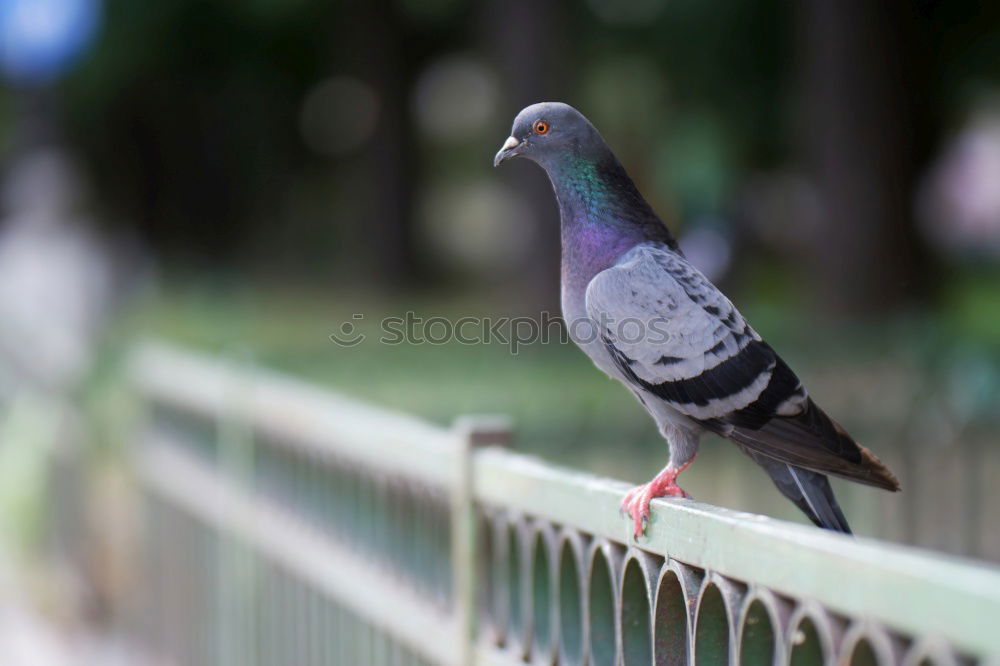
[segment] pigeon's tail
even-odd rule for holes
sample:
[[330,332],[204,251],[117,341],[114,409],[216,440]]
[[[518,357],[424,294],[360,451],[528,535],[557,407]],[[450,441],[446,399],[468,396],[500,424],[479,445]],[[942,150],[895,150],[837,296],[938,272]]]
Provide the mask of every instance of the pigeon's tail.
[[779,490],[808,516],[813,523],[822,528],[844,533],[853,534],[844,515],[835,498],[827,476],[770,459],[748,451],[755,461],[765,469]]
[[811,399],[807,399],[803,411],[795,416],[770,418],[764,423],[751,426],[734,422],[734,427],[721,433],[743,448],[789,464],[799,469],[805,468],[892,491],[900,491],[900,484],[894,475],[872,452],[856,443],[841,426],[823,412]]
[[785,465],[787,471],[798,491],[797,497],[784,491],[776,478],[772,477],[783,492],[790,499],[817,525],[823,528],[848,534],[853,534],[844,515],[833,494],[828,478],[822,474]]

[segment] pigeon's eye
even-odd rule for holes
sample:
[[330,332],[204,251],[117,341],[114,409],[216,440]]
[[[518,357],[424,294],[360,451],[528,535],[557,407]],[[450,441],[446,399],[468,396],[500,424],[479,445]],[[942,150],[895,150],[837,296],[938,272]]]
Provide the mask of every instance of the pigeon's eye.
[[549,130],[549,124],[542,120],[537,120],[534,125],[533,128],[536,134],[541,135],[546,134]]

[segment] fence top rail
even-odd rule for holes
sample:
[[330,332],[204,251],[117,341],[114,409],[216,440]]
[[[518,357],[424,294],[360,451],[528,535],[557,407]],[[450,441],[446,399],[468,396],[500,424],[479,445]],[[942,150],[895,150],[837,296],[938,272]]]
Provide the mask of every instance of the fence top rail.
[[620,516],[619,505],[628,484],[553,466],[494,446],[477,452],[474,467],[476,499],[490,506],[575,529],[754,584],[791,597],[817,600],[832,610],[851,617],[875,619],[903,632],[943,637],[975,653],[1000,657],[1000,567],[865,538],[856,538],[756,515],[724,509],[691,500],[654,500],[646,536],[637,541],[631,537],[631,523]]
[[130,360],[130,374],[133,385],[146,400],[213,423],[239,422],[246,424],[263,437],[256,438],[259,445],[289,446],[318,457],[333,456],[370,467],[376,472],[399,476],[440,486],[452,486],[457,468],[455,462],[459,450],[454,432],[406,414],[370,405],[261,368],[183,350],[158,342],[146,342],[137,347]]

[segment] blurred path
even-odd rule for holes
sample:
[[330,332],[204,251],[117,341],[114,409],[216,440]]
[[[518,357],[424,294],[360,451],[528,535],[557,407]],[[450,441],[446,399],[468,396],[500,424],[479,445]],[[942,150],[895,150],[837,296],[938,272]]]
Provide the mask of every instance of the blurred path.
[[113,637],[99,635],[88,631],[72,630],[58,626],[36,609],[27,597],[6,552],[0,551],[0,663],[4,666],[139,666],[153,663]]

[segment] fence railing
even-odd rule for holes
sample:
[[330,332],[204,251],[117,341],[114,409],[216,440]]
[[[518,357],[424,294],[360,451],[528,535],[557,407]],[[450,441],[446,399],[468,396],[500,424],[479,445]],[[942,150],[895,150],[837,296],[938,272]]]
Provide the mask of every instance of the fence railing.
[[505,449],[506,430],[499,420],[464,418],[448,429],[352,400],[269,372],[150,344],[136,353],[131,376],[146,408],[136,464],[145,507],[141,601],[132,626],[144,644],[174,663],[189,664],[596,664],[1000,664],[1000,570],[927,552],[839,535],[684,500],[654,501],[647,537],[636,543],[617,508],[627,485],[551,466]]

